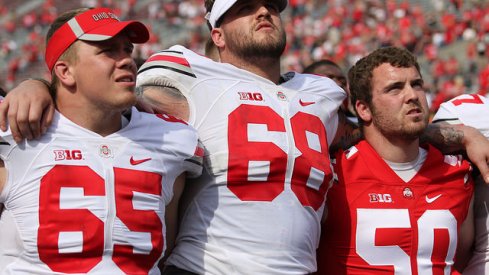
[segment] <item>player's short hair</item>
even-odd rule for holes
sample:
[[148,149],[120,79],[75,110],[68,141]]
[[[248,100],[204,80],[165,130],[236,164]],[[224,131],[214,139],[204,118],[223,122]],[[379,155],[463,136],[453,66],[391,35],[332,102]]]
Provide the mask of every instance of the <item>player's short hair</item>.
[[[215,0],[205,0],[204,5],[206,10],[206,14],[209,14],[211,11],[214,4]],[[216,23],[216,27],[219,27],[221,25],[223,18],[222,16]],[[210,31],[211,29],[212,31],[212,25],[208,22],[210,21],[206,20],[207,25]]]
[[214,4],[215,0],[205,0],[204,5],[205,5],[206,13],[211,11]]
[[219,51],[217,47],[214,43],[214,41],[210,38],[206,41],[205,46],[205,56],[217,62],[219,62],[220,58]]

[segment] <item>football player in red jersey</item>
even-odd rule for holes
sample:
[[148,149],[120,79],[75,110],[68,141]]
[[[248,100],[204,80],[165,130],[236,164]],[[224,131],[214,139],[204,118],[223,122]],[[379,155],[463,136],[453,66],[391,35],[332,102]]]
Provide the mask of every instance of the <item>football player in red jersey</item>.
[[[45,61],[52,74],[52,95],[56,104],[53,123],[39,140],[16,143],[9,131],[0,133],[0,202],[5,208],[0,218],[0,274],[160,274],[158,264],[166,248],[172,249],[176,232],[178,203],[186,173],[200,175],[202,167],[195,157],[198,139],[195,129],[175,118],[138,112],[133,106],[136,102],[135,85],[137,69],[132,57],[133,43],[145,43],[150,37],[145,25],[137,21],[120,21],[112,10],[105,8],[70,10],[57,18],[48,30]],[[130,118],[123,117],[121,112],[130,109]]]
[[470,175],[470,164],[459,156],[445,155],[430,145],[420,145],[420,137],[427,126],[429,111],[419,66],[414,56],[404,49],[388,47],[379,49],[359,60],[349,71],[350,90],[365,140],[348,149],[337,154],[335,165],[337,180],[328,193],[327,205],[329,210],[319,250],[319,274],[417,274],[449,274],[455,270],[454,263],[463,268],[473,240],[473,225],[472,204],[473,184]]

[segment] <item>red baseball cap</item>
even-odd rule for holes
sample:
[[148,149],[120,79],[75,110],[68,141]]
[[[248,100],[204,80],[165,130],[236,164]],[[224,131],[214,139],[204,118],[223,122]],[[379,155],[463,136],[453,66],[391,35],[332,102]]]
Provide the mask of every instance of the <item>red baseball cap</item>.
[[138,21],[120,21],[113,11],[107,8],[90,9],[78,15],[71,19],[54,32],[46,47],[45,57],[45,61],[50,71],[51,71],[59,57],[65,52],[67,48],[77,40],[90,41],[102,41],[107,40],[117,35],[122,31],[127,30],[131,43],[144,43],[149,40],[149,32],[145,25]]

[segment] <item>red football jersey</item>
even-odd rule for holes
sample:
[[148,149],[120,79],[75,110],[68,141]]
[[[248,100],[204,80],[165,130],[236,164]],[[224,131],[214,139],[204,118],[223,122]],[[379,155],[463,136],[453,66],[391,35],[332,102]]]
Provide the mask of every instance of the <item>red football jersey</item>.
[[363,141],[338,156],[335,170],[338,176],[338,180],[328,193],[328,203],[329,214],[323,232],[318,258],[319,274],[380,274],[447,274],[451,272],[456,251],[459,229],[466,217],[473,191],[473,184],[469,176],[470,165],[459,156],[445,156],[433,147],[429,146],[426,159],[422,167],[410,181],[405,182],[392,170],[367,142]]

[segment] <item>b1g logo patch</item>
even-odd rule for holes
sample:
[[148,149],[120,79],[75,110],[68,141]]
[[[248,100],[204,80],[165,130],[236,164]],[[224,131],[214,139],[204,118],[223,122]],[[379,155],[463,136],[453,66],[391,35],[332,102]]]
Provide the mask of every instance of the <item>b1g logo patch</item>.
[[82,150],[53,150],[53,152],[55,156],[55,161],[68,160],[79,160],[83,159],[83,155],[81,151]]
[[369,202],[372,203],[391,203],[393,202],[392,197],[390,194],[384,194],[370,193],[368,194],[369,198]]
[[240,98],[238,98],[242,101],[246,101],[244,100],[251,101],[263,101],[263,97],[261,93],[257,92],[238,92]]

